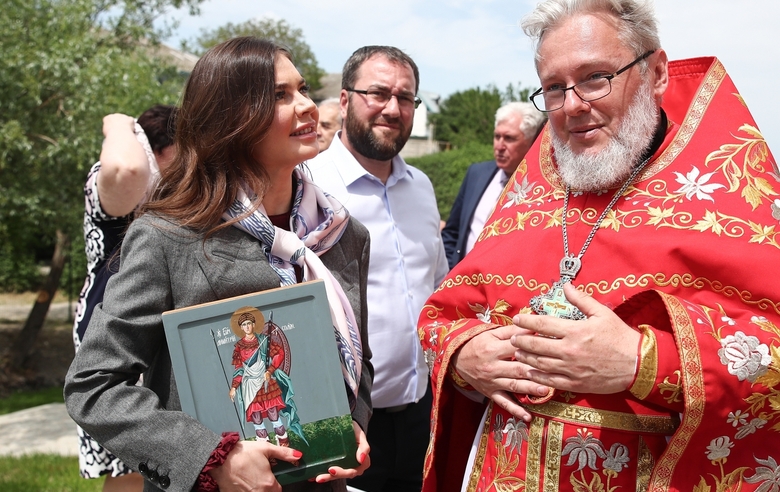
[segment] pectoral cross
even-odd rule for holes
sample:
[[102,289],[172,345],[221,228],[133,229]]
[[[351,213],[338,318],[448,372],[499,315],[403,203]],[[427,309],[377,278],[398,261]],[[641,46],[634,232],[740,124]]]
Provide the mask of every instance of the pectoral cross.
[[563,275],[560,281],[555,282],[547,293],[533,297],[530,301],[530,305],[537,314],[554,316],[562,319],[579,320],[586,319],[586,316],[566,299],[563,289],[564,284],[571,281],[571,278]]

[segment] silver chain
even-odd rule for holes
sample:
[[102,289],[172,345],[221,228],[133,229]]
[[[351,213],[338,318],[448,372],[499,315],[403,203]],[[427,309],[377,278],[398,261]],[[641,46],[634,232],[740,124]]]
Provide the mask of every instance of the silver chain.
[[[646,165],[649,159],[647,159],[634,169],[629,177],[612,199],[605,209],[601,213],[590,232],[576,259],[581,260],[589,246],[596,233],[600,227],[601,223],[606,216],[636,177]],[[562,224],[562,229],[564,252],[565,258],[571,258],[569,250],[567,230],[568,197],[570,192],[570,188],[567,184],[564,198]]]

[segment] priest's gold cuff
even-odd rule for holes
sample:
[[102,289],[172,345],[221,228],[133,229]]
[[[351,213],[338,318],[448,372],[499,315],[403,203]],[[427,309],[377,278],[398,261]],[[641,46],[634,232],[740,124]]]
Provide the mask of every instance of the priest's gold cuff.
[[635,379],[629,390],[634,396],[642,400],[648,397],[652,390],[656,379],[658,368],[658,360],[657,345],[655,335],[652,329],[647,325],[640,325],[639,328],[643,335],[640,350],[639,365]]

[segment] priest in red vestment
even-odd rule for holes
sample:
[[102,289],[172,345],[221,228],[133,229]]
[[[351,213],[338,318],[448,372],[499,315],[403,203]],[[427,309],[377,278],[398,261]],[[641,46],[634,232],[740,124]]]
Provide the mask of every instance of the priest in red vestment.
[[425,464],[424,491],[743,491],[778,492],[780,481],[780,173],[764,139],[722,64],[713,57],[669,62],[659,40],[652,4],[642,0],[545,0],[523,21],[523,28],[536,42],[536,65],[542,86],[531,99],[550,121],[506,187],[472,252],[453,270],[426,304],[418,328],[435,388],[432,437]]

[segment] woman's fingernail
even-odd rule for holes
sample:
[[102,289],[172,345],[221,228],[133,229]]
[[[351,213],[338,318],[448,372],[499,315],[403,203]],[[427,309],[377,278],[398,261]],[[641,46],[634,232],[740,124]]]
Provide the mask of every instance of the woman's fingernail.
[[331,474],[329,475],[335,476],[336,474],[336,470],[333,468],[329,468],[328,471]]
[[359,464],[363,464],[365,460],[366,456],[366,453],[360,453],[358,460]]
[[302,452],[297,450],[293,450],[293,456],[295,459],[299,459],[301,458],[303,454]]

